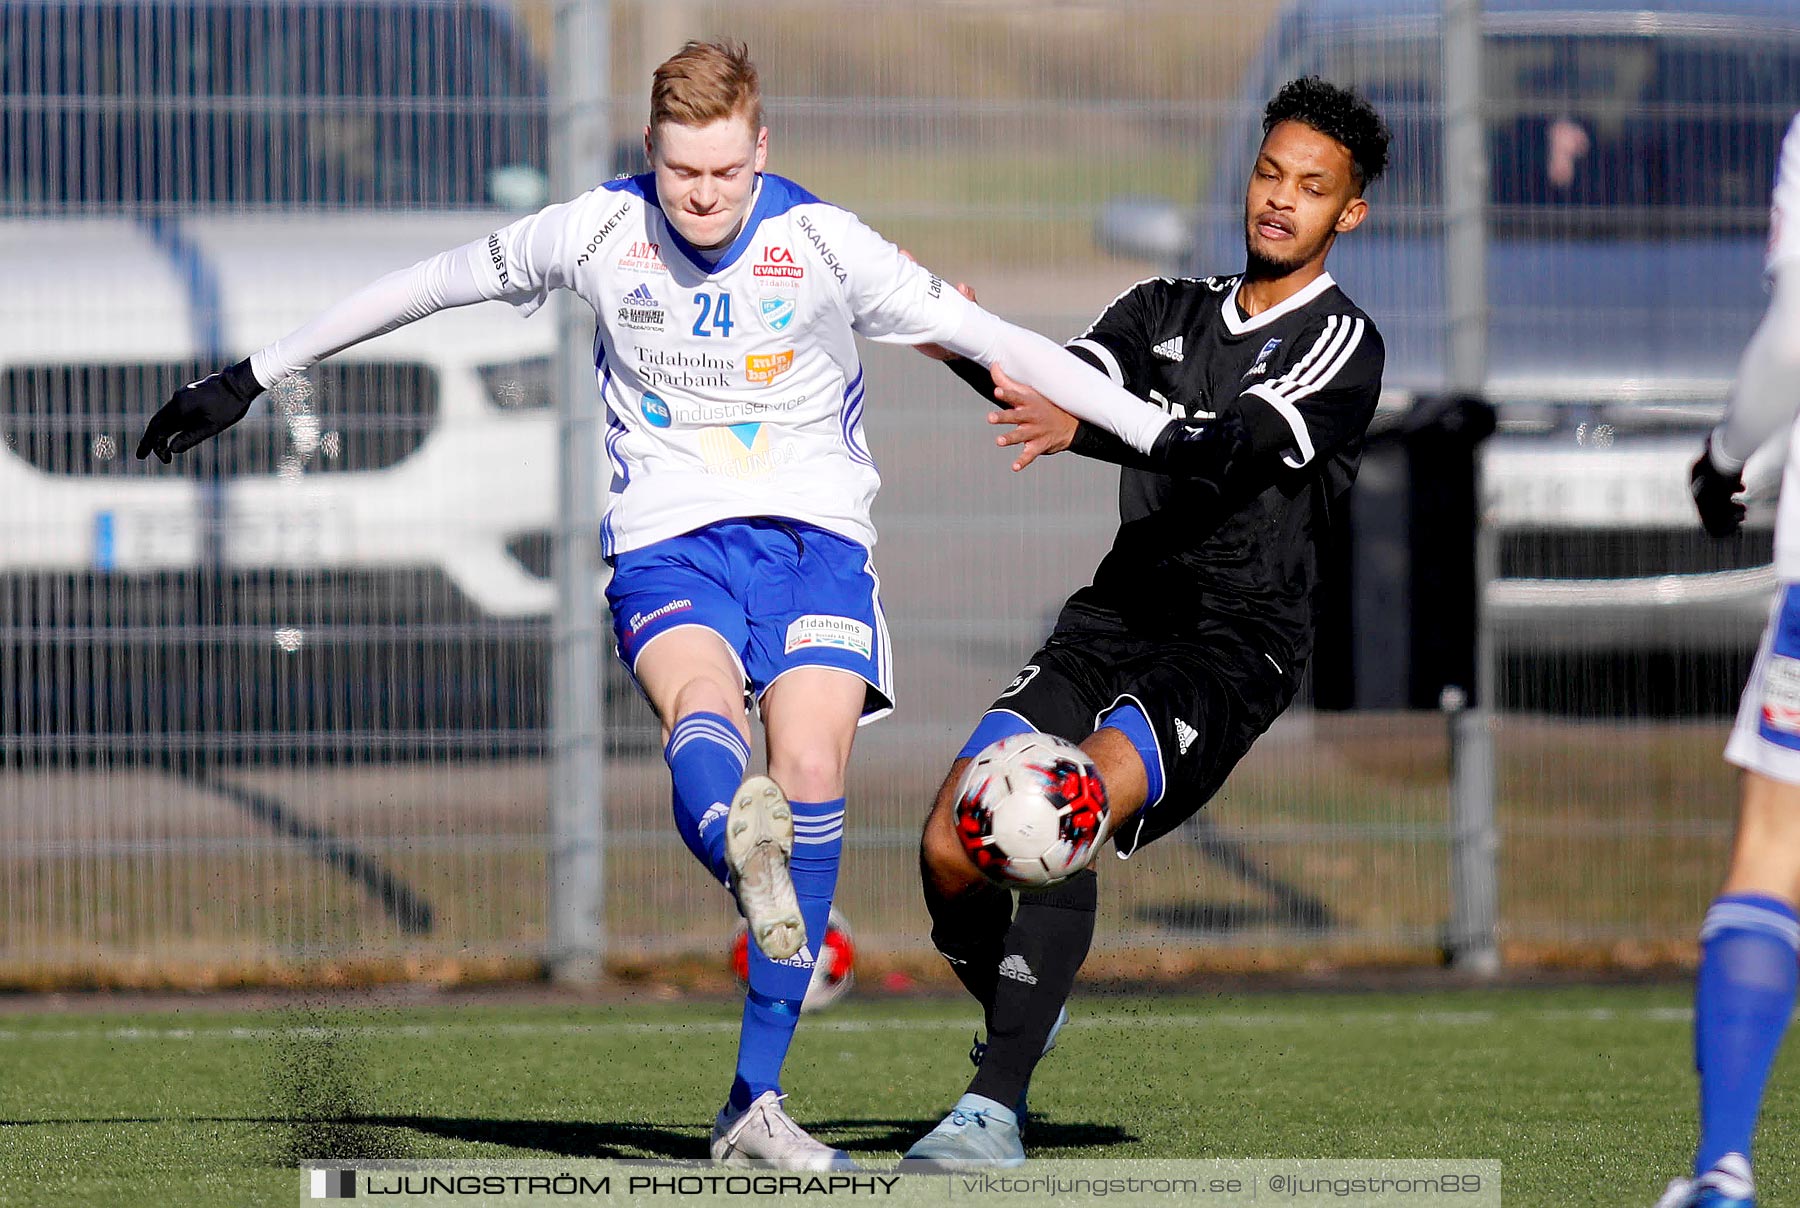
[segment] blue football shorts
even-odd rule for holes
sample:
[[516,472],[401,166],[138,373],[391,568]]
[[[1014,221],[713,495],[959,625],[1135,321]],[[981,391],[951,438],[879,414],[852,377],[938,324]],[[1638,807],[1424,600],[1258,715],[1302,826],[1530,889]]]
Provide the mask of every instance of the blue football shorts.
[[736,658],[748,689],[757,700],[781,675],[800,666],[834,667],[860,676],[868,686],[861,722],[872,721],[892,711],[891,642],[879,599],[879,584],[868,549],[853,540],[811,525],[772,517],[724,521],[617,556],[607,594],[619,656],[632,670],[645,647],[662,634],[692,625],[717,633]]
[[1784,583],[1778,591],[1726,750],[1726,758],[1734,764],[1784,782],[1800,784],[1800,584]]

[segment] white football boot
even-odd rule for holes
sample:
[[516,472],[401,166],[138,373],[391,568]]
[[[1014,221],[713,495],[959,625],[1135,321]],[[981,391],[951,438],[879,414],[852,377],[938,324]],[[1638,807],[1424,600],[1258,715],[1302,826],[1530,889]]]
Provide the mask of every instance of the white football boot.
[[995,1101],[975,1094],[965,1094],[937,1126],[914,1144],[903,1156],[900,1166],[905,1170],[950,1171],[989,1168],[1016,1168],[1026,1161],[1018,1119],[1013,1112]]
[[763,1166],[776,1169],[818,1171],[852,1169],[849,1155],[816,1140],[790,1118],[780,1104],[785,1095],[773,1090],[762,1092],[742,1113],[730,1116],[728,1107],[720,1110],[714,1122],[711,1140],[711,1154],[716,1161],[735,1166]]
[[1732,1153],[1726,1155],[1705,1173],[1693,1179],[1679,1178],[1670,1182],[1662,1197],[1657,1201],[1656,1208],[1755,1208],[1756,1200],[1750,1165],[1744,1154]]
[[767,776],[753,776],[745,780],[732,800],[727,817],[726,847],[734,891],[754,944],[772,960],[784,960],[797,954],[806,942],[806,930],[788,866],[794,842],[794,824],[791,808],[780,788]]

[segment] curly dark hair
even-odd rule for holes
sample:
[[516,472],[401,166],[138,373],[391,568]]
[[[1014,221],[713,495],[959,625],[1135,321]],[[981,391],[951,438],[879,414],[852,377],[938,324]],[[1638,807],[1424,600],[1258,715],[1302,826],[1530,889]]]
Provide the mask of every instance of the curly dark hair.
[[1292,80],[1281,88],[1265,107],[1263,119],[1264,135],[1283,121],[1296,120],[1339,142],[1350,152],[1358,193],[1380,176],[1386,167],[1391,134],[1386,124],[1368,100],[1352,90],[1309,75]]

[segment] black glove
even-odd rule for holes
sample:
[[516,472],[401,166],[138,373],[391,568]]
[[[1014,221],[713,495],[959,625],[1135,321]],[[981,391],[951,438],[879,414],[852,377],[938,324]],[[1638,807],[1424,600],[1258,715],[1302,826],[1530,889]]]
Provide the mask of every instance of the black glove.
[[1709,435],[1700,455],[1691,468],[1690,489],[1705,531],[1717,539],[1736,534],[1745,518],[1746,506],[1734,497],[1745,489],[1740,473],[1719,470],[1712,460],[1712,439]]
[[1148,458],[1157,471],[1172,476],[1205,483],[1222,491],[1226,481],[1254,452],[1249,430],[1235,413],[1226,413],[1210,419],[1177,419],[1165,426],[1152,445]]
[[181,388],[151,418],[136,449],[136,457],[143,461],[152,451],[167,465],[173,456],[215,436],[240,420],[263,389],[257,381],[247,359]]

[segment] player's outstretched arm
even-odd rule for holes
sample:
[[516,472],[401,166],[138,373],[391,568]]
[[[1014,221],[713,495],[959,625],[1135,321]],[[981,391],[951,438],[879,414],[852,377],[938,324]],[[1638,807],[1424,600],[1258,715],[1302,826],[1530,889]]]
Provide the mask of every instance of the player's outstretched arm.
[[[1000,446],[1024,445],[1024,455],[1013,468],[1020,471],[1036,458],[1068,449],[1081,456],[1131,468],[1152,469],[1147,457],[1110,432],[1075,419],[1038,392],[1008,377],[998,361],[991,369],[969,359],[953,355],[939,358],[957,377],[988,402],[1001,409],[988,414],[988,423],[1013,426],[996,441]],[[1088,360],[1085,350],[1075,349],[1073,354]]]
[[[1002,365],[993,366],[987,392],[1003,410],[989,413],[988,423],[1009,427],[995,442],[1002,447],[1023,446],[1024,456],[1014,462],[1014,470],[1021,470],[1037,457],[1067,450],[1081,456],[1130,468],[1154,471],[1159,468],[1149,455],[1138,452],[1118,437],[1091,424],[1080,422],[1039,393],[1007,376]],[[1082,356],[1084,350],[1076,350],[1075,355]]]
[[1019,472],[1037,458],[1084,444],[1105,446],[1078,451],[1100,459],[1176,476],[1207,481],[1221,486],[1252,459],[1255,451],[1248,431],[1236,416],[1227,415],[1205,421],[1168,419],[1149,452],[1140,454],[1110,436],[1080,423],[1037,391],[1012,380],[998,364],[992,369],[997,396],[1008,410],[991,413],[988,422],[1008,427],[996,442],[1003,447],[1019,447],[1021,452],[1011,468]]
[[542,305],[550,290],[568,285],[567,232],[574,227],[581,229],[593,206],[611,203],[599,189],[571,201],[549,206],[481,239],[449,250],[378,279],[318,315],[303,326],[225,370],[182,388],[151,419],[136,452],[141,460],[153,452],[163,461],[216,435],[241,419],[259,393],[330,355],[439,311],[485,300],[506,300],[528,313]]
[[[998,403],[1003,407],[1008,405],[997,393],[994,382],[985,367],[958,354],[941,343],[927,342],[913,345],[916,351],[928,358],[942,363],[953,373],[990,403]],[[966,283],[958,282],[954,287],[957,293],[971,302],[978,302],[976,291]],[[916,257],[902,248],[899,254],[910,262],[917,264]]]
[[945,347],[988,368],[999,363],[1014,381],[1035,390],[1067,413],[1110,432],[1140,453],[1147,453],[1170,420],[1166,412],[1139,399],[1063,347],[1033,331],[1006,322],[974,305],[969,305],[953,337],[941,341]]
[[1800,265],[1789,263],[1775,271],[1769,308],[1742,355],[1725,419],[1709,436],[1690,473],[1690,489],[1706,532],[1720,538],[1736,533],[1744,518],[1745,506],[1735,498],[1744,488],[1742,468],[1756,449],[1791,423],[1800,403]]
[[917,346],[933,345],[936,355],[946,352],[973,360],[985,368],[1000,362],[1015,380],[1039,390],[1065,410],[1120,437],[1139,452],[1146,452],[1168,420],[1167,413],[1142,401],[1056,343],[1030,330],[1005,322],[969,300],[847,212],[818,215],[819,246],[840,239],[838,263],[851,265],[842,277],[855,330],[868,338]]
[[[962,357],[941,344],[933,342],[926,342],[913,345],[915,350],[928,358],[954,366],[963,361]],[[957,282],[954,287],[957,293],[971,302],[977,302],[977,295],[973,287],[963,282]],[[918,260],[908,251],[899,248],[899,254],[907,261],[916,265]]]
[[1168,419],[1168,413],[1140,400],[1059,344],[989,313],[921,266],[910,256],[846,211],[822,211],[813,218],[819,244],[836,243],[838,265],[851,265],[847,273],[839,268],[855,331],[876,341],[931,347],[931,354],[965,356],[985,368],[998,362],[1018,381],[1035,388],[1064,410],[1115,435],[1140,452],[1147,452]]
[[[999,398],[1012,409],[989,420],[1013,428],[999,443],[1023,446],[1024,454],[1014,466],[1019,469],[1041,454],[1071,447],[1085,454],[1208,485],[1219,491],[1261,488],[1287,470],[1298,470],[1330,456],[1365,430],[1379,396],[1384,352],[1380,336],[1362,316],[1326,316],[1294,343],[1294,360],[1268,379],[1248,386],[1213,417],[1172,419],[1157,411],[1163,421],[1147,449],[1120,449],[1117,442],[1051,405],[1050,400],[995,371]],[[1098,442],[1111,443],[1111,448],[1092,448]]]
[[[915,350],[930,359],[940,362],[986,401],[1004,406],[1009,405],[999,396],[993,379],[985,367],[951,350],[940,343],[929,342],[914,345]],[[958,282],[954,289],[971,302],[978,302],[976,291],[970,285]],[[902,251],[902,255],[912,260],[911,254]]]
[[1025,469],[1035,458],[1070,450],[1080,455],[1132,468],[1151,470],[1157,468],[1149,456],[1138,452],[1116,436],[1077,419],[1053,403],[1040,392],[1013,380],[998,362],[991,369],[991,394],[1002,409],[988,414],[988,423],[1006,427],[995,441],[1001,447],[1017,447],[1020,451],[1011,468],[1016,472]]
[[1005,426],[995,441],[1001,447],[1017,447],[1019,452],[1011,467],[1014,472],[1023,471],[1036,457],[1052,455],[1070,448],[1076,436],[1079,424],[1075,417],[1050,402],[1043,394],[1012,379],[997,361],[990,369],[993,396],[1003,409],[988,413],[988,423]]
[[164,462],[218,434],[242,419],[257,396],[277,382],[337,352],[441,310],[484,300],[470,265],[470,254],[480,244],[470,244],[438,255],[377,280],[321,313],[302,327],[234,365],[179,389],[151,418],[135,452],[140,461],[153,453]]

